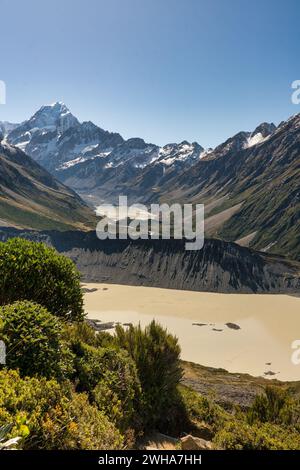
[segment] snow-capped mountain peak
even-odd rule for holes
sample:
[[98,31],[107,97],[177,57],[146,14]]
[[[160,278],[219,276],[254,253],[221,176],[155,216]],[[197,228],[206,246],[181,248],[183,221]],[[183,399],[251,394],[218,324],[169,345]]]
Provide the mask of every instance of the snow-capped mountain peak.
[[60,102],[56,102],[49,105],[45,105],[40,108],[27,122],[29,126],[33,129],[35,128],[40,129],[57,129],[61,133],[71,127],[78,125],[79,123],[76,117],[72,115],[70,111],[64,103]]
[[190,143],[187,141],[183,141],[180,143],[171,143],[164,146],[160,148],[158,157],[156,163],[162,163],[167,166],[171,165],[175,163],[184,162],[188,162],[192,163],[199,159],[201,154],[205,150],[196,142]]
[[52,161],[57,153],[57,144],[61,136],[71,128],[75,128],[81,125],[79,122],[72,114],[65,104],[61,102],[56,102],[49,105],[43,105],[39,110],[34,113],[32,117],[14,128],[8,133],[7,138],[10,143],[18,147],[33,158],[49,169],[52,167]]
[[275,131],[277,127],[273,124],[275,123],[269,123],[265,122],[256,127],[256,128],[250,135],[245,143],[244,148],[248,148],[263,142],[269,138]]

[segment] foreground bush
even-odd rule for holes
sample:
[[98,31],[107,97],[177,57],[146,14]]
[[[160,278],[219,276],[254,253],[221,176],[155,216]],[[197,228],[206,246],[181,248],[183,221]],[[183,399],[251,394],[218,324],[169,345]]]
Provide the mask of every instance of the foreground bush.
[[71,374],[72,370],[72,357],[71,353],[61,339],[62,326],[59,320],[48,312],[45,308],[35,303],[27,301],[21,301],[0,308],[0,317],[1,321],[0,336],[5,341],[6,347],[6,363],[9,368],[18,368],[23,376],[41,375],[49,378],[54,377],[63,377]]
[[104,348],[112,346],[113,348],[115,345],[115,341],[113,336],[109,333],[104,331],[100,332],[96,332],[95,329],[86,322],[79,321],[81,322],[74,322],[65,324],[64,329],[64,337],[70,344],[73,348],[79,351],[81,347],[80,345],[84,344],[89,345],[95,347],[104,347]]
[[[285,391],[279,389],[279,387],[267,387],[267,391],[266,395],[258,396],[255,400],[253,405],[246,413],[237,408],[231,412],[225,410],[213,401],[184,386],[180,386],[180,391],[193,432],[198,426],[202,429],[204,424],[206,429],[213,435],[214,446],[221,449],[232,450],[285,450],[300,449],[300,434],[297,430],[297,405],[298,401],[289,396]],[[284,417],[285,423],[278,424],[278,416],[287,417],[292,415],[293,419],[287,425]],[[258,419],[257,411],[262,412],[261,417],[264,421]],[[269,409],[267,420],[266,418],[265,408]],[[250,423],[249,418],[255,416],[255,420]],[[262,396],[264,405],[261,409],[261,402]],[[281,413],[285,408],[285,414]],[[269,403],[266,408],[266,403]]]
[[86,394],[73,393],[71,399],[67,402],[63,400],[60,404],[48,411],[43,418],[42,429],[46,449],[73,449],[92,450],[121,449],[123,445],[123,438],[112,422],[111,423],[105,414],[98,410],[96,406],[91,405]]
[[90,404],[85,394],[75,394],[70,387],[60,385],[54,380],[31,378],[21,379],[17,371],[4,370],[0,372],[0,426],[9,423],[13,424],[11,436],[23,436],[22,448],[31,449],[121,449],[123,444],[123,438],[115,427],[102,412]]
[[300,450],[300,434],[284,427],[268,423],[250,425],[243,421],[239,420],[234,420],[234,417],[231,422],[227,422],[223,428],[217,433],[214,439],[214,442],[217,447],[230,450]]
[[211,430],[214,433],[221,429],[228,420],[232,419],[232,416],[220,406],[201,394],[185,386],[181,385],[180,384],[179,389],[185,409],[188,420],[190,424],[194,424],[196,425],[204,422]]
[[73,262],[42,243],[35,243],[22,239],[16,238],[11,239],[4,243],[0,241],[0,304],[2,305],[11,303],[18,300],[32,300],[44,306],[53,314],[69,320],[83,319],[83,305],[82,292],[80,286],[80,276]]
[[122,348],[126,349],[135,362],[137,367],[139,377],[141,384],[144,397],[143,408],[142,412],[144,421],[147,427],[157,427],[162,430],[168,429],[173,421],[173,414],[176,413],[180,400],[178,393],[177,387],[182,376],[182,371],[180,363],[180,349],[177,339],[153,321],[144,330],[139,326],[131,326],[126,330],[119,325],[116,328],[116,340],[118,345]]
[[257,422],[270,422],[275,424],[292,425],[296,427],[300,430],[300,401],[291,397],[288,391],[274,386],[266,386],[265,393],[257,396],[252,406],[247,413],[247,419],[250,424]]
[[89,392],[92,400],[96,403],[98,408],[106,414],[117,425],[119,429],[125,430],[129,426],[133,427],[138,424],[136,409],[141,397],[141,389],[135,364],[126,351],[110,347],[106,348],[96,347],[81,343],[76,349],[75,372],[78,390]]

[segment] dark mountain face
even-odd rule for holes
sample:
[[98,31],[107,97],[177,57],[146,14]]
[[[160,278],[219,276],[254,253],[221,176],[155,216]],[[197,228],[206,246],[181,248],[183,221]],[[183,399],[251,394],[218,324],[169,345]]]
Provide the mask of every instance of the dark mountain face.
[[83,276],[83,280],[87,282],[105,282],[132,285],[139,285],[200,291],[233,293],[238,291],[240,293],[295,293],[300,291],[300,264],[296,262],[291,262],[277,256],[259,253],[237,245],[219,240],[207,239],[202,250],[198,251],[185,251],[184,246],[185,240],[108,240],[100,241],[94,232],[69,231],[65,232],[50,231],[38,232],[7,229],[1,228],[0,233],[0,241],[16,236],[36,241],[42,241],[53,246],[58,250],[74,260]]
[[258,144],[275,132],[276,126],[272,123],[267,123],[265,122],[256,127],[256,129],[252,132],[240,132],[232,137],[228,139],[206,155],[203,159],[208,160],[228,155],[234,153],[234,154],[244,149],[246,149]]
[[275,127],[274,123],[268,123],[264,122],[257,127],[252,134],[252,138],[253,137],[256,135],[261,134],[263,138],[264,138],[272,134],[276,129],[276,125]]
[[177,198],[184,202],[190,201],[206,203],[207,212],[206,227],[209,234],[230,240],[238,240],[257,249],[277,252],[298,258],[300,257],[300,124],[300,114],[282,124],[275,132],[257,144],[246,147],[236,152],[218,153],[216,148],[213,156],[208,159],[204,159],[160,189],[160,194],[171,200]]
[[76,193],[66,187],[19,149],[6,143],[0,143],[0,215],[1,225],[8,225],[28,227],[42,229],[48,228],[65,229],[73,227],[85,229],[94,225],[94,216],[92,212]]

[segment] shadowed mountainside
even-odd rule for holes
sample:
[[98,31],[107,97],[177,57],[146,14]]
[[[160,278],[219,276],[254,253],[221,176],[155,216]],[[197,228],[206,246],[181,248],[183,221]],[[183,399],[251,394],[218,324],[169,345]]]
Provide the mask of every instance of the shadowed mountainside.
[[206,239],[203,249],[199,251],[184,251],[184,240],[109,240],[101,241],[97,239],[95,232],[69,231],[65,232],[51,231],[38,232],[7,229],[1,228],[0,233],[0,239],[5,240],[10,237],[18,236],[47,243],[74,260],[82,274],[83,281],[102,282],[192,290],[197,291],[255,293],[300,293],[300,263],[288,261],[282,257],[256,252],[236,244],[212,239]]

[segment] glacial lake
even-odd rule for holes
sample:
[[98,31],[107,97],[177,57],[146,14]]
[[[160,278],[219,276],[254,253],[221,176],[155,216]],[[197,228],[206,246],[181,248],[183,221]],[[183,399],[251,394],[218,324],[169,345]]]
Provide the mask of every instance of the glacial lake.
[[300,380],[300,365],[293,364],[292,357],[297,351],[291,347],[297,339],[300,347],[300,298],[295,296],[268,294],[224,294],[174,290],[149,287],[139,287],[111,284],[87,283],[83,285],[85,292],[85,309],[89,318],[105,323],[111,322],[123,324],[127,323],[146,325],[154,319],[178,337],[182,352],[182,359],[208,366],[225,369],[231,372],[248,373],[252,375],[283,380]]

